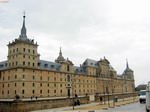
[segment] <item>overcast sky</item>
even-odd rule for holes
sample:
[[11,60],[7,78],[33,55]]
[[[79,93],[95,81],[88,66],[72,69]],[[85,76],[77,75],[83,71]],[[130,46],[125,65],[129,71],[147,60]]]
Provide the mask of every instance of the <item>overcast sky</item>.
[[146,83],[149,81],[150,77],[150,11],[150,0],[6,0],[0,0],[0,61],[3,61],[7,59],[7,53],[8,51],[7,44],[13,40],[19,37],[22,25],[23,19],[23,12],[25,9],[26,15],[26,21],[27,35],[29,39],[34,39],[39,44],[38,51],[41,55],[40,59],[54,62],[54,60],[58,57],[59,49],[61,46],[62,48],[63,55],[66,59],[67,57],[75,64],[73,65],[78,66],[84,62],[86,58],[89,58],[97,61],[101,58],[106,57],[117,72],[117,74],[122,74],[126,67],[126,60],[128,58],[129,66],[134,72],[135,81],[136,85]]

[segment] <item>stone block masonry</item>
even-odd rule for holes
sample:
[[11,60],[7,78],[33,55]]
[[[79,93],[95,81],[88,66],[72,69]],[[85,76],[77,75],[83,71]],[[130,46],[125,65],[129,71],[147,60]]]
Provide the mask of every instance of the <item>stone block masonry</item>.
[[[39,110],[46,109],[56,108],[68,106],[72,106],[73,104],[73,98],[63,98],[59,99],[47,99],[39,100],[35,100],[21,101],[23,100],[15,101],[0,101],[0,112],[27,112],[35,110]],[[80,102],[80,104],[84,104],[89,103],[89,97],[87,96],[85,97],[80,97],[76,98],[77,101],[77,98]]]

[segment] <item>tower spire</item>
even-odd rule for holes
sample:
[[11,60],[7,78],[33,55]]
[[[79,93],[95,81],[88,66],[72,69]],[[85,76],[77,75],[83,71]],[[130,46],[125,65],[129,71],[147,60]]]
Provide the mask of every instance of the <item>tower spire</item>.
[[55,61],[55,62],[59,62],[58,63],[62,61],[65,61],[64,57],[62,55],[61,46],[60,49],[59,55]]
[[126,68],[129,68],[128,61],[126,58]]
[[25,14],[25,10],[24,12],[23,15],[24,13],[23,18],[23,24],[21,30],[21,36],[20,34],[19,39],[26,40],[27,40],[26,30],[25,23],[25,16],[26,18]]
[[62,56],[61,46],[60,49],[59,56]]

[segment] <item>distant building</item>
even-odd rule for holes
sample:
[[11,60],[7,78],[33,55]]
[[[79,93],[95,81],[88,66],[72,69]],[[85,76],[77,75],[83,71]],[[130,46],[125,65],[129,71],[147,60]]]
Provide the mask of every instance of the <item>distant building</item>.
[[146,90],[146,84],[140,84],[142,85],[138,85],[135,89],[136,91],[145,90]]
[[38,44],[32,39],[28,39],[25,24],[25,14],[23,17],[23,25],[21,29],[21,33],[19,37],[8,44],[8,53],[7,60],[0,62],[0,98],[14,98],[18,94],[21,98],[38,97],[49,97],[70,96],[75,94],[80,95],[92,94],[99,93],[103,94],[120,93],[126,93],[126,92],[130,93],[134,91],[134,75],[132,70],[128,67],[128,62],[125,70],[122,75],[118,75],[114,68],[111,66],[109,61],[105,57],[97,61],[96,60],[88,59],[85,60],[82,65],[78,66],[74,66],[73,62],[68,59],[65,59],[62,54],[62,50],[60,49],[59,55],[55,61],[55,62],[48,61],[40,59],[40,55],[38,53]]

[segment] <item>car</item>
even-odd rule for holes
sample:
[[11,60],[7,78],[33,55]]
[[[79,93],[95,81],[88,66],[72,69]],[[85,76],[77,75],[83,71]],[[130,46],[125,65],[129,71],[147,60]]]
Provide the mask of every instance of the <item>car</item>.
[[140,90],[139,97],[139,102],[142,103],[146,103],[146,90]]

